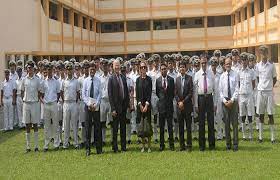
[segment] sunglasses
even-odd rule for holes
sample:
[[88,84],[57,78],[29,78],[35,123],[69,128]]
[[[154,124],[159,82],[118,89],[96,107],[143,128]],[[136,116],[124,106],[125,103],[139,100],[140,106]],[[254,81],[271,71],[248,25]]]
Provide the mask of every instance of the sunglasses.
[[146,69],[148,67],[144,66],[141,66],[140,69]]

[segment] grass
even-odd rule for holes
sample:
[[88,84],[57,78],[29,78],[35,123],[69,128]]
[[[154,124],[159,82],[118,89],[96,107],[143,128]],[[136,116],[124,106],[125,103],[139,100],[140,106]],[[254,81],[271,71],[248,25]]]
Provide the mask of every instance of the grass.
[[[225,151],[225,141],[216,142],[217,150],[201,152],[198,151],[198,141],[193,142],[194,147],[193,152],[179,152],[179,146],[176,142],[176,152],[172,152],[168,150],[161,152],[158,151],[159,145],[153,144],[153,152],[149,154],[140,152],[140,147],[135,144],[136,137],[134,137],[134,143],[128,147],[129,152],[113,154],[110,146],[105,146],[105,153],[101,155],[96,155],[93,148],[93,153],[89,158],[85,157],[85,150],[76,150],[72,149],[64,151],[64,150],[34,153],[25,154],[25,136],[24,131],[17,131],[5,133],[0,132],[0,179],[97,179],[280,179],[280,145],[279,141],[272,145],[269,139],[270,135],[268,126],[265,126],[265,141],[262,145],[256,141],[257,135],[256,130],[254,133],[254,142],[247,142],[239,141],[239,152]],[[280,116],[280,107],[278,107],[275,120],[278,127],[279,126]],[[40,146],[42,149],[43,143],[43,131],[40,129]],[[278,139],[279,127],[276,134]]]

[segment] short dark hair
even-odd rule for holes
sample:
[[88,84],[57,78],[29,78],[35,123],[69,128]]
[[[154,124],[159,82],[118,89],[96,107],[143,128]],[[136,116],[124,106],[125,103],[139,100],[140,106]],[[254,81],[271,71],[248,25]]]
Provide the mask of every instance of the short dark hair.
[[96,68],[96,66],[95,61],[91,61],[89,64],[89,67],[93,67]]
[[179,64],[179,68],[182,64],[185,68],[187,64],[186,61],[180,61]]
[[161,63],[160,67],[164,66],[167,67],[167,64],[165,63]]

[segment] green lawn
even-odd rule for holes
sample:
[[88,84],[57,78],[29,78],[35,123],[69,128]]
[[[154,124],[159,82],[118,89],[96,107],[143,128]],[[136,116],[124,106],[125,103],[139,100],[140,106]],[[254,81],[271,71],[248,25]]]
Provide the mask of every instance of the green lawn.
[[[24,131],[18,131],[6,133],[0,133],[0,179],[74,179],[78,178],[85,179],[265,179],[280,179],[280,143],[271,144],[269,138],[270,136],[268,126],[265,126],[265,143],[259,144],[256,140],[257,136],[257,132],[254,133],[254,142],[246,142],[240,141],[238,152],[229,152],[225,151],[225,141],[217,142],[217,151],[198,152],[198,141],[193,142],[194,149],[192,153],[186,152],[179,152],[178,142],[176,145],[176,152],[169,151],[159,152],[159,145],[153,144],[153,152],[149,154],[140,152],[140,148],[134,143],[128,147],[128,152],[115,154],[111,150],[110,146],[105,146],[105,154],[100,155],[93,154],[89,158],[85,157],[85,150],[59,150],[58,152],[50,151],[46,153],[42,152],[25,154],[25,136]],[[276,136],[279,141],[279,133],[280,109],[278,106],[276,118],[277,130]],[[40,146],[42,149],[43,141],[43,134],[41,129],[40,138]]]

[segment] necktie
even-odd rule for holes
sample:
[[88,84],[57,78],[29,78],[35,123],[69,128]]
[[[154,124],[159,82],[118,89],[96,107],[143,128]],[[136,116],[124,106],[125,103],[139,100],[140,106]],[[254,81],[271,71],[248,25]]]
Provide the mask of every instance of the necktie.
[[207,78],[206,73],[203,74],[204,78],[204,94],[207,94],[208,89],[207,88]]
[[90,97],[93,98],[94,96],[94,85],[93,81],[94,82],[92,77],[91,82],[92,80],[91,84],[90,93]]
[[164,77],[163,87],[165,91],[167,87],[166,83],[166,79]]
[[120,93],[121,99],[124,99],[124,89],[122,81],[120,75],[117,76],[119,87],[120,85],[120,90],[121,92]]
[[181,89],[181,93],[183,96],[184,89],[185,77],[183,75],[182,80]]
[[228,71],[228,98],[231,98],[231,94],[230,81],[230,73]]

